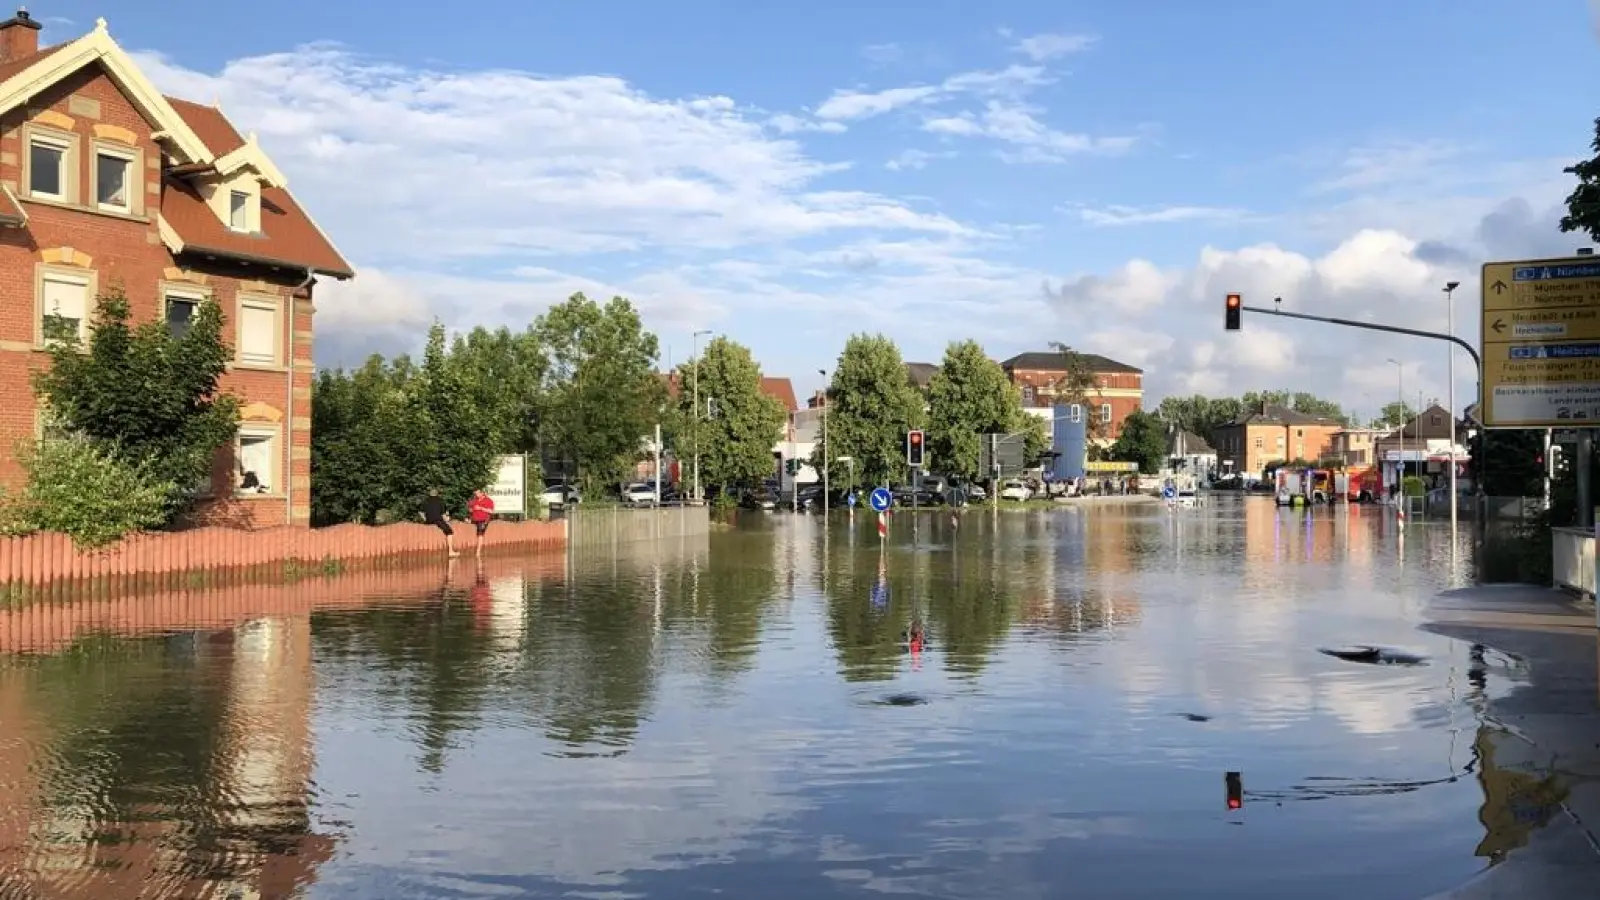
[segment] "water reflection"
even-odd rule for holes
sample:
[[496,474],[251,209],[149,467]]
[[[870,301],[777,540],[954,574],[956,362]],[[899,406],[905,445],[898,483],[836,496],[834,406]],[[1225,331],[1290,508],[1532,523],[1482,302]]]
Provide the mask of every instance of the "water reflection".
[[[313,897],[672,896],[705,893],[813,898],[887,892],[943,897],[1044,896],[1114,884],[1127,896],[1268,897],[1422,896],[1452,886],[1518,842],[1561,792],[1477,725],[1482,698],[1509,690],[1510,672],[1457,644],[1412,630],[1419,601],[1455,578],[1416,528],[1404,553],[1385,523],[1357,512],[1294,511],[1243,498],[1207,509],[933,513],[900,519],[882,544],[869,518],[755,515],[729,533],[611,553],[450,567],[157,601],[156,610],[113,606],[0,613],[0,786],[0,897],[203,896],[203,887]],[[1319,646],[1411,647],[1428,666],[1354,666],[1316,652]]]

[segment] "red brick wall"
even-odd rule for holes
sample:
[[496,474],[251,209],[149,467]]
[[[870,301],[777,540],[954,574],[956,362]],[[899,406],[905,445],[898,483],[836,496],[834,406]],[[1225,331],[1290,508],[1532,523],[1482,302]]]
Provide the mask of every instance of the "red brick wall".
[[[154,212],[159,209],[159,148],[151,138],[152,128],[99,67],[91,67],[38,96],[31,106],[0,118],[0,178],[19,195],[26,151],[20,130],[25,121],[45,109],[70,117],[80,141],[78,191],[81,201],[89,190],[94,126],[99,123],[129,130],[144,153],[140,188],[145,214],[135,218],[24,200],[29,222],[25,229],[0,229],[0,392],[8,399],[0,410],[0,484],[16,485],[22,476],[16,457],[17,445],[35,439],[37,415],[29,382],[29,372],[47,362],[47,356],[34,350],[35,271],[45,252],[66,247],[87,255],[100,292],[118,283],[127,295],[134,321],[145,321],[162,315],[160,285],[170,268],[185,267],[201,276],[225,316],[225,339],[232,345],[237,296],[241,283],[257,282],[257,290],[285,297],[303,279],[298,273],[200,260],[175,261],[162,243]],[[306,291],[293,316],[284,315],[283,347],[291,349],[297,364],[293,418],[290,422],[287,370],[230,369],[222,387],[246,402],[263,402],[279,413],[286,458],[278,468],[294,498],[293,524],[309,523],[309,394],[312,375],[310,291]],[[202,521],[254,527],[285,524],[288,504],[282,490],[275,496],[229,498],[201,512]],[[231,447],[218,460],[219,493],[230,493]],[[98,105],[97,116],[81,100]]]
[[[1112,408],[1112,421],[1109,427],[1097,433],[1106,438],[1113,439],[1119,434],[1123,423],[1129,414],[1142,408],[1142,373],[1098,373],[1096,383],[1098,388],[1108,390],[1134,390],[1140,392],[1140,397],[1113,396],[1097,397],[1091,392],[1087,415],[1100,416],[1100,404],[1110,404]],[[1063,377],[1063,373],[1058,371],[1017,369],[1010,372],[1012,381],[1020,387],[1034,387],[1034,406],[1050,405],[1049,394],[1051,387]]]

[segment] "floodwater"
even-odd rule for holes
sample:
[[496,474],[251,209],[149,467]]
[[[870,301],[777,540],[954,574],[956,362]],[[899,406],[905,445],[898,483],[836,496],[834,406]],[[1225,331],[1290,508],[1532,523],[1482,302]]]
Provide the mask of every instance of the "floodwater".
[[[1460,884],[1538,825],[1514,773],[1498,773],[1477,709],[1520,677],[1512,660],[1473,664],[1467,647],[1414,629],[1424,601],[1460,582],[1471,563],[1440,526],[1411,526],[1402,545],[1393,522],[1372,511],[1279,511],[1270,500],[1226,496],[1208,509],[1173,512],[1157,507],[963,513],[897,517],[885,549],[869,517],[744,514],[737,529],[612,557],[505,560],[218,591],[81,608],[49,605],[0,614],[0,816],[0,898],[197,897],[277,898],[844,897],[1417,898]],[[1356,644],[1395,649],[1421,665],[1369,665],[1320,652]],[[924,622],[925,646],[913,654],[904,641],[910,622]]]

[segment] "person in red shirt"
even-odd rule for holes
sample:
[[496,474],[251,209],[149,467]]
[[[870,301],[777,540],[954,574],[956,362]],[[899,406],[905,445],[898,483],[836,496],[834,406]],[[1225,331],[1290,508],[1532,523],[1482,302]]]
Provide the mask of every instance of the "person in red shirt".
[[468,504],[469,517],[475,528],[477,542],[476,547],[476,555],[481,556],[483,539],[492,518],[495,508],[493,500],[482,490],[478,490],[473,495]]

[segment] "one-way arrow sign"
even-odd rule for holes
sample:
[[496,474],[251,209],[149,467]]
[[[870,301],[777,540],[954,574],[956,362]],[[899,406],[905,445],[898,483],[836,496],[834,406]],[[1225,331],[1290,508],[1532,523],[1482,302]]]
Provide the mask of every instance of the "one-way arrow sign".
[[1507,285],[1503,281],[1497,280],[1492,284],[1491,289],[1498,295],[1503,293],[1507,289]]
[[1497,319],[1492,323],[1491,327],[1496,333],[1500,333],[1504,332],[1505,324],[1502,319]]

